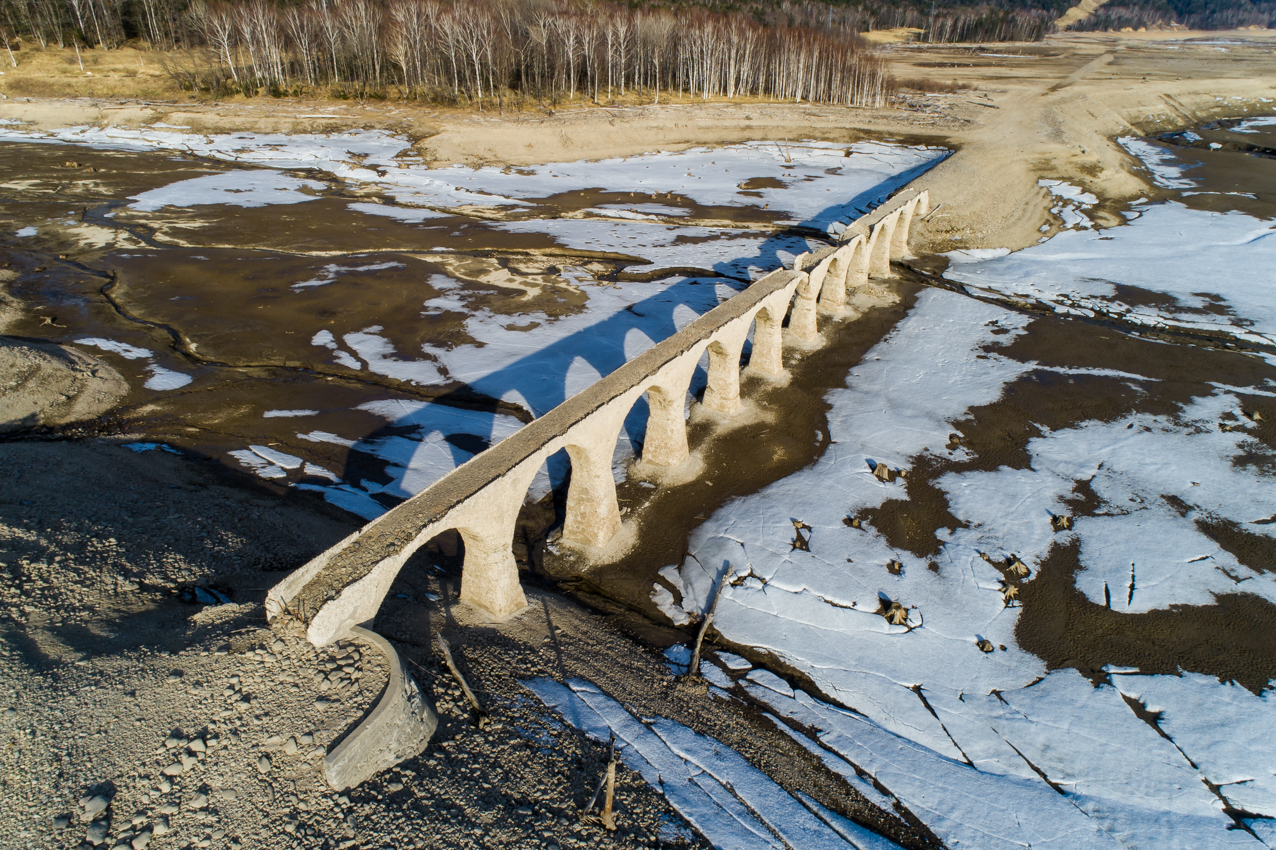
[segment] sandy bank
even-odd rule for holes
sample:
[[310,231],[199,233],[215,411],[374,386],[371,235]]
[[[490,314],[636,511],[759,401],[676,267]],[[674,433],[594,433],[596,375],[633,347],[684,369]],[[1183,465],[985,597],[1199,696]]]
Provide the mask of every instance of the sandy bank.
[[81,421],[96,418],[113,408],[129,391],[127,382],[114,368],[97,358],[74,349],[49,343],[25,342],[0,336],[0,432]]

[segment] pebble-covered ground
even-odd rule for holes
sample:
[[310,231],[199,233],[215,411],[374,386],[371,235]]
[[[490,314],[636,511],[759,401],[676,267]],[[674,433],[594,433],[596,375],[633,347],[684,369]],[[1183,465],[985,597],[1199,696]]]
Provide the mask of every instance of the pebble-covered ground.
[[[323,754],[376,703],[389,671],[377,649],[347,641],[317,651],[298,633],[267,628],[261,602],[282,573],[350,531],[353,521],[314,498],[256,488],[200,459],[157,450],[141,453],[87,439],[0,445],[0,569],[7,578],[0,590],[0,847],[259,848],[695,847],[704,845],[659,793],[622,764],[617,775],[615,833],[582,814],[608,762],[608,746],[564,724],[520,683],[533,678],[589,678],[650,716],[670,716],[744,752],[789,786],[910,846],[926,846],[925,832],[877,808],[737,702],[678,685],[660,653],[627,637],[619,621],[529,584],[529,609],[496,627],[456,601],[460,576],[424,557],[405,568],[374,625],[391,640],[439,713],[439,728],[426,751],[353,790],[335,791],[323,779]],[[482,727],[435,649],[434,634],[442,631],[489,717]]]

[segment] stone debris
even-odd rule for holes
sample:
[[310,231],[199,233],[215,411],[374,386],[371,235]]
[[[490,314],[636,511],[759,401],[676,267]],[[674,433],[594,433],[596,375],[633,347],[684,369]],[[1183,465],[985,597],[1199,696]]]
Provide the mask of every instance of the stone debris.
[[[799,520],[791,520],[795,531],[794,539],[791,542],[791,551],[810,551],[810,542],[813,531],[812,527],[805,523]],[[805,530],[806,534],[802,534]]]
[[110,804],[109,798],[102,794],[94,794],[83,797],[79,802],[82,809],[81,820],[84,822],[92,821],[107,810]]
[[885,606],[882,615],[893,625],[908,625],[909,610],[896,601],[891,601],[889,606]]
[[90,844],[95,846],[103,844],[106,840],[109,829],[108,823],[104,820],[99,820],[93,822],[88,829],[85,840]]
[[981,639],[976,643],[979,650],[985,653],[990,653],[995,651],[994,645],[988,639]]

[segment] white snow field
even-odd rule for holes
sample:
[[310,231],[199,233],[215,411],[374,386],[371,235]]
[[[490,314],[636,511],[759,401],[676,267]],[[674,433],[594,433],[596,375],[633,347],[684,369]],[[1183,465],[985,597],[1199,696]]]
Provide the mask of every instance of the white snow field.
[[[1133,713],[1114,686],[1096,687],[1073,670],[1052,671],[1014,643],[1018,608],[1003,603],[1000,574],[980,553],[1001,561],[1014,553],[1033,571],[1053,544],[1078,542],[1084,567],[1076,583],[1091,600],[1128,612],[1213,603],[1213,595],[1244,590],[1276,601],[1276,576],[1248,568],[1200,533],[1193,518],[1230,520],[1255,533],[1272,535],[1272,525],[1254,524],[1276,513],[1276,489],[1263,471],[1235,462],[1251,448],[1249,434],[1217,427],[1222,412],[1240,413],[1240,401],[1224,387],[1192,400],[1171,416],[1137,414],[1110,422],[1086,422],[1030,440],[1031,468],[943,475],[936,482],[963,528],[937,532],[943,547],[933,560],[895,549],[868,523],[854,529],[843,519],[892,499],[907,498],[902,480],[886,484],[872,475],[873,464],[908,469],[920,454],[942,452],[954,421],[1001,396],[1006,383],[1041,367],[1000,356],[995,348],[1025,331],[1025,317],[951,292],[926,290],[908,316],[848,375],[847,388],[828,393],[831,446],[811,467],[721,508],[693,533],[685,563],[662,571],[652,597],[675,624],[701,613],[728,564],[738,580],[723,591],[713,624],[728,641],[767,652],[811,681],[838,706],[793,691],[773,676],[724,669],[776,712],[815,732],[832,765],[844,758],[875,778],[952,847],[1195,847],[1262,846],[1222,812],[1222,799],[1249,813],[1276,817],[1270,748],[1239,746],[1213,726],[1224,704],[1242,742],[1271,727],[1271,703],[1230,684],[1210,691],[1202,677],[1122,676],[1118,687],[1165,707],[1170,742]],[[1087,481],[1107,506],[1100,516],[1078,518],[1071,532],[1054,533],[1049,522],[1077,481]],[[907,624],[892,625],[878,613],[885,600],[908,608]],[[809,552],[793,548],[794,520],[811,526]],[[1185,516],[1172,510],[1162,494],[1179,495],[1192,506]],[[1136,375],[1101,372],[1118,379],[1151,383]]]
[[[1230,335],[1267,346],[1276,345],[1276,224],[1239,212],[1218,213],[1191,209],[1179,202],[1136,203],[1127,226],[1094,231],[1083,211],[1095,198],[1057,181],[1041,181],[1061,202],[1055,211],[1069,228],[1043,243],[1012,254],[963,256],[944,276],[965,285],[970,292],[1036,302],[1063,314],[1110,316],[1151,328],[1170,327]],[[1157,184],[1169,189],[1191,189],[1197,185],[1169,151],[1141,139],[1122,139],[1123,144],[1145,163]]]
[[[148,212],[171,206],[182,207],[215,204],[248,207],[301,203],[320,197],[315,192],[324,188],[324,184],[310,180],[303,180],[274,172],[261,170],[235,170],[181,181],[134,196],[131,209]],[[311,190],[309,195],[302,189]]]

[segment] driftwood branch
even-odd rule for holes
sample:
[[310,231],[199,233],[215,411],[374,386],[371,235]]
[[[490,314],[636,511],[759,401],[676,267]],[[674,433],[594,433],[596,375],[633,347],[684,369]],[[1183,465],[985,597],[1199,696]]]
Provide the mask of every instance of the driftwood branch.
[[[585,818],[592,822],[600,821],[607,830],[612,831],[616,829],[613,812],[617,756],[618,754],[614,732],[610,739],[609,757],[607,767],[603,775],[601,776],[589,803],[584,812]],[[602,812],[600,817],[596,818],[590,814],[593,810],[605,788],[605,794]]]
[[718,583],[708,609],[704,615],[694,646],[693,653],[685,675],[689,677],[698,676],[703,641],[711,624],[712,624],[721,595],[732,574],[732,565],[728,563]]
[[450,672],[461,688],[464,694],[477,716],[479,728],[483,728],[487,722],[487,713],[470,687],[455,663],[451,653],[449,644],[442,634],[437,633],[437,640],[446,664]]
[[616,775],[616,762],[614,754],[608,765],[606,773],[606,793],[603,811],[601,817],[603,825],[608,831],[615,831],[616,827],[613,815],[614,792]]

